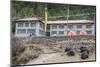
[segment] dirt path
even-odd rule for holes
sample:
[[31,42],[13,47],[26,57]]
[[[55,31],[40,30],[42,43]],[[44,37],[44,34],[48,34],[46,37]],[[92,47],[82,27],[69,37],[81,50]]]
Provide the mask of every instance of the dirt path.
[[[31,61],[26,64],[40,64],[51,63],[55,63],[68,62],[81,61],[86,61],[95,60],[95,54],[94,54],[90,56],[89,57],[88,59],[84,60],[80,59],[80,58],[79,54],[74,55],[76,56],[70,57],[68,56],[64,53],[57,52],[45,46],[39,46],[43,49],[44,53],[45,54],[41,54],[38,58]],[[56,53],[55,54],[55,52],[56,52]]]
[[38,64],[51,63],[57,63],[64,62],[68,62],[81,61],[86,61],[95,60],[95,56],[93,55],[91,55],[88,59],[84,60],[81,60],[79,55],[78,55],[71,57],[67,56],[63,53],[54,53],[50,54],[42,54],[39,56],[40,57],[27,63],[28,64]]

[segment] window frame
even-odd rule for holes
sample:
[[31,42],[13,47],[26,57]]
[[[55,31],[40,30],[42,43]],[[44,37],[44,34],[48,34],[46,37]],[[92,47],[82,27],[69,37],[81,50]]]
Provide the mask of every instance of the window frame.
[[[86,27],[87,28],[92,28],[92,24],[87,24]],[[90,27],[88,27],[88,26],[89,26]]]
[[52,29],[57,29],[57,25],[52,25]]
[[[78,29],[82,28],[82,25],[80,24],[75,26],[77,26],[77,30]],[[81,27],[80,28],[80,26],[81,26]]]
[[31,28],[32,27],[36,27],[36,23],[30,23]]
[[[52,31],[51,33],[52,35],[56,34],[57,35],[57,32],[58,31]],[[55,34],[54,32],[55,32],[56,32]]]
[[[32,34],[32,33],[36,34],[36,29],[27,29],[27,34]],[[33,31],[34,31],[34,32],[33,33]]]
[[[60,31],[59,30],[59,35],[65,35],[64,34],[64,31]],[[61,33],[62,32],[63,32],[63,34]]]
[[93,34],[92,33],[92,30],[88,30],[85,32],[89,35]]
[[67,25],[68,27],[68,29],[73,29],[73,25],[71,24]]
[[64,29],[64,25],[60,24],[62,25],[59,25],[59,29]]
[[[26,27],[30,27],[29,26],[29,23],[25,23],[25,28]],[[27,26],[26,24],[27,24],[28,24]]]
[[18,24],[18,27],[23,27],[24,25],[25,24],[21,22],[16,24]]
[[[26,33],[26,29],[17,29],[17,34],[25,34]],[[20,31],[20,32],[19,33],[19,31]],[[23,31],[25,32],[22,32]]]

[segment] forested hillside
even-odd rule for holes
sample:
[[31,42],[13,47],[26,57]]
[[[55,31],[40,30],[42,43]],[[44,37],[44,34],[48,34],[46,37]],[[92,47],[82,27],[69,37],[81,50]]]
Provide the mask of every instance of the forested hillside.
[[[11,8],[12,19],[16,19],[20,18],[31,17],[33,16],[42,17],[43,20],[44,16],[44,13],[45,3],[31,2],[12,1],[12,6],[11,4],[12,10]],[[91,19],[92,18],[93,20],[93,16],[95,15],[95,7],[93,6],[89,6],[75,5],[69,5],[69,19]],[[68,14],[68,5],[66,4],[52,4],[48,3],[47,5],[48,11],[48,18],[49,20],[54,19],[66,19]]]

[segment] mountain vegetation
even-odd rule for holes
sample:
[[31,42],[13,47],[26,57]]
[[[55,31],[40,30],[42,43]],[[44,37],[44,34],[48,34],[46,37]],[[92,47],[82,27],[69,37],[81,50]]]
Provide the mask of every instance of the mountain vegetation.
[[[41,20],[44,20],[45,10],[45,5],[47,5],[48,19],[49,20],[68,20],[66,19],[72,20],[87,19],[91,19],[93,20],[95,16],[96,11],[96,7],[94,6],[79,5],[65,4],[48,3],[37,2],[33,2],[19,1],[11,1],[11,20],[15,20],[17,19],[29,17],[33,17],[33,16],[41,18]],[[12,32],[15,32],[15,24],[13,21],[12,26]]]
[[33,16],[40,17],[44,20],[45,5],[47,4],[48,14],[48,20],[63,19],[67,19],[68,14],[69,15],[69,19],[73,19],[71,20],[76,19],[93,19],[93,18],[95,14],[96,9],[95,6],[90,6],[82,5],[78,5],[64,4],[49,3],[34,2],[30,2],[20,1],[12,1],[11,6],[11,13],[12,19],[16,19],[20,18],[31,17]]

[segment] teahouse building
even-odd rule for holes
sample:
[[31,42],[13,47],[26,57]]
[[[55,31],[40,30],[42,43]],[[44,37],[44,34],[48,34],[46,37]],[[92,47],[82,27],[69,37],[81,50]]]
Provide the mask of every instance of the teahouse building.
[[34,17],[30,18],[26,18],[13,21],[16,22],[16,29],[15,36],[19,37],[23,37],[36,36],[45,36],[44,27],[44,23],[38,19]]
[[[82,31],[86,32],[86,35],[95,35],[95,21],[91,20],[68,20],[70,21],[64,20],[56,20],[52,21],[48,21],[47,24],[47,28],[48,36],[67,36],[67,33],[71,31],[72,31],[76,34],[74,35],[79,35],[80,31]],[[45,32],[44,28],[45,30],[44,26],[45,28],[44,23],[44,21],[42,21],[35,17],[30,17],[32,18],[27,18],[15,20],[14,22],[16,22],[16,29],[15,36],[18,37],[23,37],[36,36],[40,36],[38,37],[42,36],[46,36]]]

